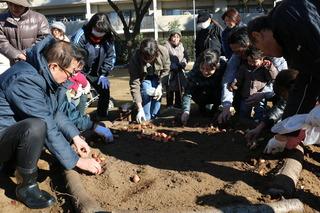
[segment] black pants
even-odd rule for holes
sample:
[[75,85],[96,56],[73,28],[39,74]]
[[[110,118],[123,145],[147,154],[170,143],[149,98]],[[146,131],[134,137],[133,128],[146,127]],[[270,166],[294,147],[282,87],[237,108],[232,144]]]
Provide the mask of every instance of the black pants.
[[95,76],[88,75],[87,78],[94,89],[98,92],[99,96],[97,108],[97,112],[98,116],[105,117],[108,115],[108,111],[110,96],[110,89],[102,89],[101,85],[98,85],[98,83],[99,77]]
[[45,122],[39,119],[35,118],[29,118],[16,123],[9,127],[0,133],[0,162],[5,162],[11,160],[15,160],[16,166],[32,172],[36,171],[37,167],[37,163],[40,157],[45,141],[47,128]]
[[167,103],[167,107],[173,106],[173,102],[174,102],[174,106],[180,108],[181,108],[181,95],[180,91],[170,91],[167,89],[166,95]]
[[199,107],[200,111],[205,111],[205,105],[209,104],[213,104],[214,105],[212,109],[212,111],[216,111],[218,108],[220,104],[221,100],[221,89],[220,91],[216,90],[210,91],[203,91],[197,90],[192,93],[192,99]]

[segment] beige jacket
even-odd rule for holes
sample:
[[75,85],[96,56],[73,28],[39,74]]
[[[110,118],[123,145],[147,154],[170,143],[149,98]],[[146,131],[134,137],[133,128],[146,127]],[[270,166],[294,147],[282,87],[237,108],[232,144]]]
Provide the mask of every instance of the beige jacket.
[[[133,56],[130,61],[129,63],[129,67],[130,81],[129,80],[131,94],[135,103],[142,103],[141,92],[141,88],[140,86],[142,81],[143,81],[147,74],[147,68],[146,64],[142,60],[140,55],[140,51],[138,50]],[[164,46],[158,45],[159,47],[159,54],[157,58],[155,59],[154,64],[155,74],[159,76],[159,80],[161,81],[165,76],[167,76],[170,70],[170,60],[168,51]]]

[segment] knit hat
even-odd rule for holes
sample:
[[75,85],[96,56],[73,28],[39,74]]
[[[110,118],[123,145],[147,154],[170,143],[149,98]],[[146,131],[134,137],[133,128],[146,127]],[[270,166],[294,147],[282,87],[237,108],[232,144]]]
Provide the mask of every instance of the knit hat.
[[202,11],[199,11],[197,19],[197,24],[202,23],[206,21],[210,18],[211,18],[211,16],[209,12],[205,10],[200,10]]
[[55,22],[54,21],[51,25],[51,28],[55,28],[61,30],[64,34],[66,32],[66,28],[64,24],[62,22],[58,21]]
[[170,32],[170,37],[175,34],[178,34],[181,38],[182,36],[181,31],[177,28],[172,28],[174,29],[170,29],[169,34]]
[[1,0],[0,2],[8,2],[18,5],[25,7],[30,7],[32,6],[30,2],[30,0],[4,0],[6,1]]

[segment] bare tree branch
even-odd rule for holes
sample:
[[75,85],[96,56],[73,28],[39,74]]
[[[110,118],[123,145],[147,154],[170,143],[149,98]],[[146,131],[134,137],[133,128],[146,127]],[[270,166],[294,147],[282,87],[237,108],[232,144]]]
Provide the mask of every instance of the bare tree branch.
[[108,0],[109,5],[112,7],[117,14],[121,21],[123,25],[123,29],[125,34],[128,33],[129,33],[129,28],[127,24],[123,14],[122,11],[123,10],[120,10],[118,6],[111,0]]
[[134,4],[135,11],[139,11],[138,10],[137,0],[133,0],[133,4]]
[[129,17],[124,17],[123,11],[114,3],[114,0],[108,0],[109,5],[110,5],[117,14],[121,21],[123,25],[124,34],[125,40],[127,45],[129,58],[130,58],[131,54],[131,49],[135,47],[136,43],[135,44],[136,37],[140,32],[141,28],[141,24],[146,13],[147,13],[150,6],[152,2],[152,0],[132,0],[134,6],[135,14],[135,18],[131,10],[129,13]]

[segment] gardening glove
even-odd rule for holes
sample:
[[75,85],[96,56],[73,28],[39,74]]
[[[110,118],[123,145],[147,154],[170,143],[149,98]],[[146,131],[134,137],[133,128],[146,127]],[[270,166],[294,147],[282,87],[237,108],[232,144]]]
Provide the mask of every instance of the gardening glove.
[[146,121],[145,114],[143,108],[140,108],[136,116],[136,119],[137,123],[143,123],[141,122]]
[[277,137],[275,135],[274,137],[270,139],[267,145],[264,150],[264,153],[269,154],[275,154],[279,152],[282,152],[286,146],[286,141],[281,141],[275,138]]
[[186,111],[182,113],[181,117],[181,121],[184,126],[187,122],[189,118],[189,113],[190,112]]
[[155,94],[156,89],[152,87],[151,87],[147,89],[146,90],[146,94],[150,96],[154,96]]
[[102,76],[99,77],[98,84],[99,86],[101,84],[102,89],[108,89],[109,87],[109,81],[107,77],[102,75]]
[[156,89],[154,95],[154,99],[158,100],[156,101],[160,100],[160,99],[162,95],[162,86],[163,85],[159,84]]
[[100,125],[96,125],[95,130],[94,128],[94,132],[95,132],[99,135],[103,137],[106,143],[110,143],[113,142],[113,135],[109,128],[104,127]]

